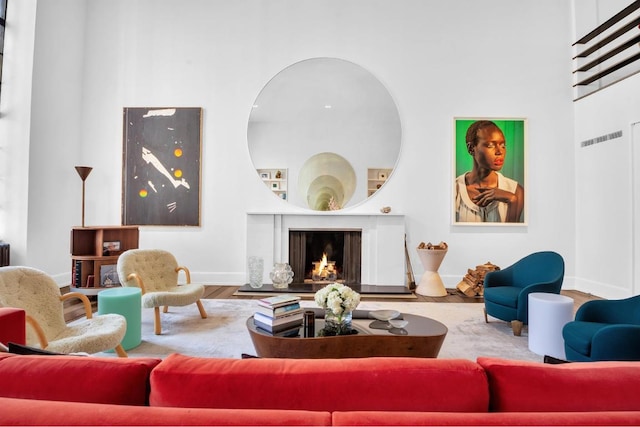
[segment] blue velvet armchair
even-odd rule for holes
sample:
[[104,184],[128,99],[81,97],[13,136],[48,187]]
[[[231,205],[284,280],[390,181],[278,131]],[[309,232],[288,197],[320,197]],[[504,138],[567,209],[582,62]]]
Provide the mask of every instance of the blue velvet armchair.
[[640,361],[640,295],[620,300],[595,300],[584,303],[576,313],[575,320],[566,324],[563,329],[563,336],[565,344],[565,352],[567,360],[574,361]]
[[533,292],[560,293],[564,275],[564,260],[558,253],[550,251],[543,251],[530,254],[509,267],[488,273],[485,277],[484,283],[485,320],[488,324],[488,315],[511,323],[514,335],[520,336],[524,324],[528,324],[528,295]]

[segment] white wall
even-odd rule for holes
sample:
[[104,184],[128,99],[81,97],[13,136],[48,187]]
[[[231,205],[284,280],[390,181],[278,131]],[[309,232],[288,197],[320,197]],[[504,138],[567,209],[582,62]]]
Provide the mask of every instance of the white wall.
[[[640,121],[640,100],[637,95],[640,91],[640,75],[637,74],[606,89],[575,102],[575,147],[576,164],[576,258],[577,286],[586,291],[612,298],[622,298],[637,294],[640,289],[636,283],[639,277],[633,277],[633,264],[637,262],[639,248],[633,245],[633,230],[637,226],[639,213],[633,211],[633,202],[638,200],[639,189],[632,186],[634,156],[640,151],[639,147],[632,147],[632,124]],[[616,132],[622,130],[622,137],[581,148],[579,142]]]
[[[85,2],[78,0],[39,1],[37,8],[33,66],[29,155],[28,230],[26,262],[30,265],[57,274],[70,270],[70,226],[81,224],[81,181],[73,166],[93,163],[93,156],[84,154],[87,143],[81,139],[81,124],[84,120],[84,110],[82,97]],[[97,171],[96,176],[90,175],[89,186],[94,185],[101,172]],[[70,281],[69,273],[63,276],[64,281]]]
[[[406,216],[408,240],[415,276],[423,272],[414,248],[421,242],[448,242],[450,250],[439,271],[449,286],[454,286],[470,267],[489,261],[504,267],[532,251],[548,249],[559,251],[567,262],[566,286],[571,287],[575,266],[574,202],[575,182],[570,69],[571,5],[559,1],[459,0],[446,2],[427,0],[327,0],[320,2],[309,0],[120,0],[64,1],[63,12],[83,22],[61,22],[53,0],[38,1],[37,56],[33,83],[40,93],[34,99],[33,137],[31,143],[42,149],[29,154],[38,168],[30,171],[39,181],[30,185],[29,193],[41,198],[21,226],[29,229],[29,247],[47,247],[47,251],[18,255],[27,264],[45,266],[49,273],[68,278],[68,227],[79,222],[80,181],[72,167],[82,161],[95,168],[87,181],[87,225],[120,223],[121,184],[122,108],[128,106],[200,106],[204,108],[201,228],[143,227],[140,246],[171,249],[194,273],[194,279],[220,283],[244,283],[246,211],[298,211],[272,195],[256,175],[247,150],[247,122],[253,101],[272,75],[300,60],[322,56],[342,58],[363,66],[381,80],[397,103],[403,127],[403,146],[397,168],[390,181],[367,202],[350,210],[358,212],[374,212],[387,205]],[[451,225],[452,161],[453,120],[454,116],[527,117],[528,125],[527,227],[464,227]],[[38,219],[61,200],[68,205],[59,215]],[[43,37],[54,38],[60,58],[42,51],[55,42]],[[55,108],[54,117],[45,117],[44,110]],[[63,154],[57,155],[51,147],[59,147]],[[58,36],[61,25],[70,25]],[[44,167],[50,159],[56,167]],[[61,120],[69,132],[62,132]]]
[[12,263],[25,263],[27,251],[27,223],[29,184],[29,160],[31,109],[31,85],[33,62],[36,0],[23,0],[11,5],[11,11],[5,34],[2,85],[2,95],[0,99],[0,239],[11,243]]
[[[640,292],[637,270],[640,246],[638,242],[638,184],[633,184],[634,172],[637,179],[640,162],[640,149],[633,146],[633,124],[640,122],[640,100],[637,95],[640,91],[640,75],[635,75],[578,100],[574,104],[574,121],[576,172],[575,180],[576,218],[576,287],[584,291],[611,298],[624,298]],[[574,41],[580,38],[630,3],[623,0],[574,0],[573,5],[576,21]],[[622,136],[582,147],[582,142],[613,134],[621,130]],[[640,132],[636,126],[635,133]]]

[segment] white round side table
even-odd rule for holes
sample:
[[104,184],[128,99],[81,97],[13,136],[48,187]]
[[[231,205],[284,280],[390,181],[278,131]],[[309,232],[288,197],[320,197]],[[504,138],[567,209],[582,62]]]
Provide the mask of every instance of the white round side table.
[[562,295],[550,293],[531,293],[528,297],[528,345],[530,350],[537,354],[550,356],[561,359],[565,359],[564,341],[562,335],[563,326],[567,323],[573,320],[574,301],[572,298]]
[[415,290],[416,293],[420,295],[434,297],[442,297],[447,295],[447,292],[443,282],[438,272],[438,270],[447,252],[447,249],[417,249],[418,254],[425,270]]

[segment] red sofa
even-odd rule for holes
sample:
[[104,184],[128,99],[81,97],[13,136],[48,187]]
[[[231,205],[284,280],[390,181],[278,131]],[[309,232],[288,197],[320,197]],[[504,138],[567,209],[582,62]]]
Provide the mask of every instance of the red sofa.
[[18,308],[6,307],[0,307],[0,343],[6,346],[9,342],[24,345],[26,341],[26,314],[24,310]]
[[382,358],[311,360],[281,359],[226,359],[200,358],[174,354],[164,359],[5,355],[0,356],[0,424],[7,425],[640,425],[640,365],[636,362],[601,362],[554,365],[479,357],[477,362],[455,359]]

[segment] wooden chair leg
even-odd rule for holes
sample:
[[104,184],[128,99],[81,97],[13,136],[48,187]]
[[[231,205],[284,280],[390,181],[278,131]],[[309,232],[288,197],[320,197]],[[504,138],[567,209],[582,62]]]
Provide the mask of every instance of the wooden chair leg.
[[488,318],[486,307],[483,309],[484,313],[485,322],[488,323],[489,323]]
[[164,313],[168,313],[169,306],[164,306],[163,311]]
[[201,317],[201,318],[205,319],[207,318],[207,314],[200,300],[199,299],[196,303],[200,313]]
[[514,336],[521,336],[521,334],[523,327],[523,322],[517,320],[513,320],[511,323],[511,325],[513,332]]
[[115,347],[115,352],[117,353],[118,357],[122,357],[127,358],[128,356],[121,344],[117,344],[119,345]]
[[160,307],[156,306],[155,308],[154,306],[154,316],[155,314],[154,320],[155,335],[160,335],[161,333],[161,326],[160,311]]

